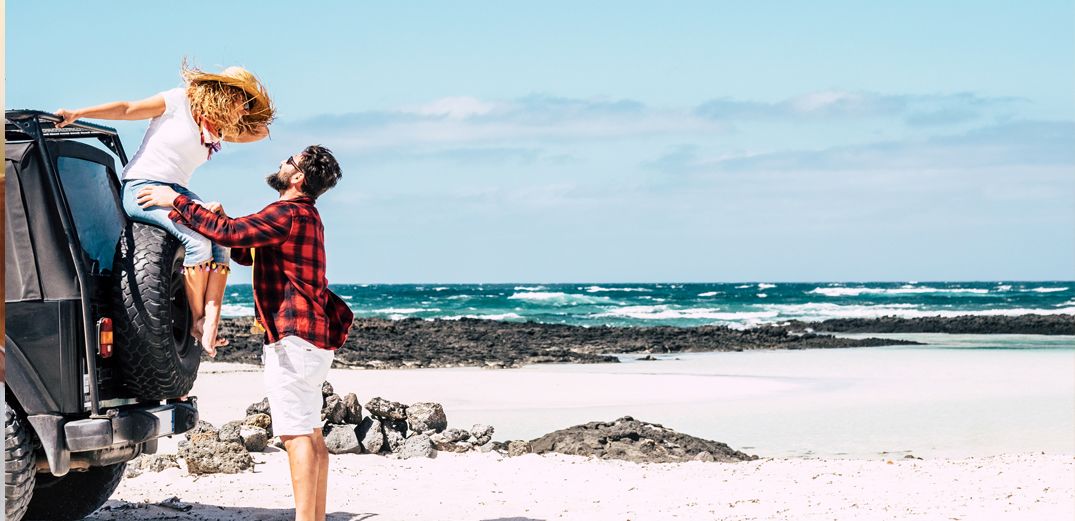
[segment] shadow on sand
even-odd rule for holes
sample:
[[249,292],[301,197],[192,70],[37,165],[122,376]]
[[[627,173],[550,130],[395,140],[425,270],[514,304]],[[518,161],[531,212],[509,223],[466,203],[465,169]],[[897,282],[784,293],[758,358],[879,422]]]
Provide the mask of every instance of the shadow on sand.
[[[168,507],[153,503],[135,503],[124,501],[110,500],[85,520],[161,520],[190,521],[291,521],[295,519],[294,509],[222,506],[190,502],[180,502]],[[375,520],[379,515],[375,513],[328,512],[325,521],[356,521]]]

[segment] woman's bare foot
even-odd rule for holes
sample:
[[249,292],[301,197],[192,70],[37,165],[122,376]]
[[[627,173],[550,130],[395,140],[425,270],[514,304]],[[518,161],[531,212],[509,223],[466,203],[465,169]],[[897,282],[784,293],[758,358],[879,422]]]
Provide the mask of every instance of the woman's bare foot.
[[203,316],[202,318],[195,320],[191,327],[191,335],[195,340],[200,341],[203,335],[204,322],[205,320]]

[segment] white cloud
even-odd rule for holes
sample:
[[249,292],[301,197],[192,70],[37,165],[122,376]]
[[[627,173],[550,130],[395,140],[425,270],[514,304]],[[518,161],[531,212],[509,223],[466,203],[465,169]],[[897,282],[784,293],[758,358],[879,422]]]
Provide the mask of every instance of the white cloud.
[[455,120],[461,120],[474,116],[487,115],[497,108],[497,104],[480,100],[473,97],[462,96],[458,97],[444,97],[423,105],[403,110],[402,112],[407,112],[423,116],[444,117]]

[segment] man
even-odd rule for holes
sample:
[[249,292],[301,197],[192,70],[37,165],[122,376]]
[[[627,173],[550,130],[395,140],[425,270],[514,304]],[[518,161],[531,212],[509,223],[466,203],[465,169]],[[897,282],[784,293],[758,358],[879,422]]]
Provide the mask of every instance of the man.
[[265,344],[263,352],[265,385],[273,418],[273,431],[282,438],[288,454],[295,497],[297,521],[325,520],[328,470],[328,454],[321,430],[322,385],[334,356],[334,350],[344,343],[354,316],[347,305],[327,288],[322,222],[314,203],[317,197],[336,185],[342,175],[337,162],[328,149],[314,145],[280,163],[279,171],[266,177],[268,185],[279,193],[279,199],[259,212],[245,217],[229,218],[218,203],[203,205],[163,185],[148,187],[139,192],[137,201],[142,207],[155,206],[173,207],[170,217],[231,250],[231,258],[242,265],[253,265],[253,283],[256,318],[264,330]]

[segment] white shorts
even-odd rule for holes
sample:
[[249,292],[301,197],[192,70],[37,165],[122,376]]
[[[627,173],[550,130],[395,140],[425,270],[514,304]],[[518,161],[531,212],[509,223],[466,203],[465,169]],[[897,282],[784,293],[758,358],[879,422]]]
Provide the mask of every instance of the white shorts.
[[286,336],[278,341],[264,346],[262,357],[264,368],[264,383],[271,411],[273,435],[310,435],[314,429],[320,429],[323,425],[321,414],[323,400],[322,386],[334,358],[334,351],[319,348],[305,340],[294,336]]

